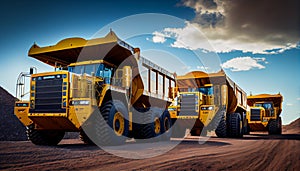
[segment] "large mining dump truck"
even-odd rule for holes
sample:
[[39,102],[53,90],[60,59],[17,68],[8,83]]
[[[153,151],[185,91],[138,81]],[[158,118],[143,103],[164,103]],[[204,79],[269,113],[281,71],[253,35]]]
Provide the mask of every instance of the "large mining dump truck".
[[30,78],[29,100],[20,100],[15,103],[15,114],[19,119],[27,128],[27,136],[34,144],[41,145],[55,145],[59,143],[64,136],[65,132],[80,132],[81,139],[86,143],[94,143],[101,145],[116,145],[123,144],[127,138],[146,139],[169,139],[170,134],[165,134],[171,126],[171,121],[169,113],[167,109],[170,104],[172,99],[168,97],[170,87],[175,87],[175,81],[174,74],[153,63],[140,55],[140,48],[134,48],[117,37],[114,32],[110,31],[105,37],[88,40],[80,38],[70,38],[62,40],[55,45],[51,46],[41,47],[35,44],[30,49],[28,55],[55,68],[55,72],[34,73],[35,69],[31,69],[29,73],[21,73],[17,82],[17,94],[23,97],[25,93],[24,89],[26,77]]
[[242,137],[244,132],[246,121],[245,122],[247,105],[246,100],[246,93],[225,74],[222,69],[219,73],[207,73],[200,71],[194,71],[182,76],[177,76],[177,87],[172,90],[174,98],[172,105],[168,109],[170,113],[173,123],[175,123],[172,136],[177,138],[185,136],[188,127],[192,136],[200,136],[198,135],[206,136],[208,131],[214,131],[218,137]]
[[247,102],[250,107],[250,111],[247,113],[248,129],[250,131],[268,131],[269,134],[281,134],[282,132],[282,121],[280,116],[282,109],[282,104],[283,98],[281,94],[260,94],[258,95],[251,95],[247,97]]

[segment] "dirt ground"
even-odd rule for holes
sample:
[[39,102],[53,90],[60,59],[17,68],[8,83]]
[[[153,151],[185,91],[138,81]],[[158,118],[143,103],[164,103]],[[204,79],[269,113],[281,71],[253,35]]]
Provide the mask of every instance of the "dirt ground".
[[[182,141],[178,139],[174,139],[170,142],[149,143],[147,148],[138,152],[145,154],[152,153],[156,150],[158,151],[172,145],[179,143],[176,147],[162,154],[155,157],[143,159],[131,159],[116,156],[105,151],[98,147],[84,144],[78,139],[65,139],[57,146],[51,147],[41,146],[37,146],[28,141],[0,141],[0,170],[300,170],[300,133],[291,133],[287,130],[281,135],[274,135],[270,136],[265,133],[258,133],[245,136],[243,139],[223,139],[215,137],[211,137],[204,143],[198,143],[198,137],[189,137]],[[118,148],[119,152],[125,152],[131,148],[136,150],[138,143],[129,143]]]

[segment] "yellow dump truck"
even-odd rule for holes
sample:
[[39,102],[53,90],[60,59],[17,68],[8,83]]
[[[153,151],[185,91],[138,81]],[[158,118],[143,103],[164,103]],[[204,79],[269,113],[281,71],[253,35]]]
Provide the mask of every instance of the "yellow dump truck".
[[30,48],[28,56],[55,67],[55,72],[34,73],[32,68],[30,73],[21,73],[17,83],[17,93],[22,97],[26,94],[24,90],[26,77],[30,77],[29,100],[21,100],[16,102],[14,112],[19,119],[27,128],[27,136],[34,144],[41,145],[55,145],[59,143],[66,132],[80,132],[80,136],[83,141],[87,143],[95,143],[101,145],[116,145],[124,143],[126,138],[149,139],[162,135],[168,139],[169,134],[162,134],[169,131],[171,124],[171,120],[167,108],[171,103],[171,98],[168,97],[170,87],[175,86],[175,80],[174,75],[161,67],[142,57],[139,48],[134,48],[125,42],[119,39],[112,30],[105,37],[88,40],[80,38],[70,38],[62,40],[56,44],[51,46],[41,47],[35,44]]
[[175,99],[169,109],[172,120],[174,124],[173,137],[184,137],[186,130],[189,127],[191,135],[206,135],[207,131],[215,130],[216,135],[219,137],[242,137],[245,127],[246,109],[247,105],[246,101],[247,97],[245,92],[226,75],[223,70],[217,73],[207,73],[200,71],[194,71],[182,76],[177,76],[177,87],[173,89],[171,96],[173,95]]
[[282,132],[282,121],[280,116],[282,109],[282,104],[283,98],[281,94],[260,94],[258,95],[251,95],[247,97],[247,102],[250,107],[250,111],[247,113],[248,129],[250,131],[268,131],[269,134],[281,134]]

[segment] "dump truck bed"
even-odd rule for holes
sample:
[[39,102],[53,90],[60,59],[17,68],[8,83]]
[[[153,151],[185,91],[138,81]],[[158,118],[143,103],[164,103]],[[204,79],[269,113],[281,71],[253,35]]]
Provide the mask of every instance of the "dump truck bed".
[[275,107],[281,107],[281,104],[283,100],[283,98],[281,94],[261,94],[257,95],[249,96],[247,98],[247,102],[249,106],[253,106],[254,103],[258,102],[269,101],[273,102]]
[[178,85],[180,87],[199,87],[204,85],[205,84],[217,84],[221,85],[226,84],[228,87],[228,99],[229,99],[227,103],[227,113],[233,113],[236,111],[237,107],[239,107],[246,111],[247,106],[246,101],[246,93],[234,82],[227,76],[223,70],[219,71],[221,72],[213,73],[207,73],[200,71],[196,71],[190,72],[185,75],[177,77]]
[[129,45],[123,41],[119,39],[113,31],[112,31],[103,38],[99,38],[88,40],[81,38],[69,38],[62,40],[55,45],[43,47],[39,47],[38,45],[34,44],[30,49],[27,55],[43,62],[52,66],[60,66],[65,67],[72,63],[83,61],[93,60],[100,59],[104,59],[109,62],[116,64],[121,63],[124,59],[133,54],[134,48]]
[[275,107],[279,108],[280,113],[282,109],[283,96],[279,93],[280,94],[262,94],[250,96],[247,97],[247,103],[249,106],[253,106],[255,103],[260,102],[273,102],[274,106]]
[[149,82],[145,85],[149,85],[150,79],[143,79],[140,75],[143,70],[147,74],[150,70],[159,73],[159,75],[163,75],[170,80],[175,80],[174,75],[161,67],[146,59],[140,56],[140,52],[139,48],[134,48],[125,42],[118,38],[116,34],[111,30],[105,37],[88,40],[81,38],[69,38],[62,40],[55,45],[51,46],[41,47],[35,44],[31,47],[27,55],[43,62],[52,66],[62,67],[66,67],[72,63],[80,62],[84,61],[101,60],[108,62],[114,65],[119,68],[121,68],[125,65],[131,66],[133,70],[131,75],[135,76],[132,80],[132,89],[133,95],[131,99],[133,105],[143,94],[146,98],[150,96],[156,99],[160,99],[162,102],[167,101],[170,103],[170,99],[166,97],[167,93],[158,94],[158,92],[154,92],[145,91],[144,83]]

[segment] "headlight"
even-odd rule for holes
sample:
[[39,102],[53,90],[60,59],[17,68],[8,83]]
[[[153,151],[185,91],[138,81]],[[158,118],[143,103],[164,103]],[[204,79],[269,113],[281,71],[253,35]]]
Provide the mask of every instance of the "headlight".
[[213,110],[215,108],[212,106],[208,106],[210,107],[201,107],[201,110]]
[[35,105],[34,100],[31,100],[30,103],[30,108],[35,108]]
[[168,108],[168,111],[176,111],[176,108]]
[[207,111],[208,110],[213,110],[214,108],[215,107],[212,106],[208,107]]
[[89,105],[90,102],[87,100],[73,100],[72,102],[71,100],[71,105]]

